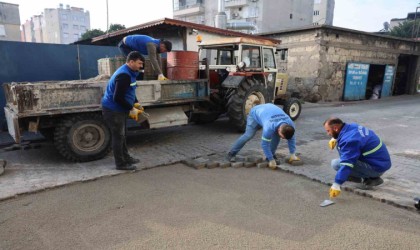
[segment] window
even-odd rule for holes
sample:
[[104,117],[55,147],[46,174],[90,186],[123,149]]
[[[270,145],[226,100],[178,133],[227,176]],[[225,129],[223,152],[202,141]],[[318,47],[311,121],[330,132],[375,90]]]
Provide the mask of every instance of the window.
[[0,25],[0,36],[6,36],[6,33],[4,25]]
[[261,68],[261,60],[259,47],[245,45],[243,46],[242,47],[242,61],[245,62],[246,66],[244,67],[249,68]]
[[81,25],[80,28],[80,30],[85,31],[86,30],[86,26]]
[[74,34],[73,37],[76,41],[77,40],[79,39],[79,34]]
[[273,68],[275,68],[275,62],[273,50],[271,49],[264,48],[263,52],[264,60],[264,67]]
[[314,4],[320,4],[321,2],[321,0],[314,0]]
[[69,36],[69,34],[67,33],[63,33],[63,37],[66,38],[70,37]]
[[219,51],[219,64],[222,65],[229,65],[233,64],[233,60],[232,51]]
[[290,19],[293,19],[293,14],[290,14]]
[[315,10],[314,12],[314,16],[316,16],[320,14],[320,11],[319,10]]
[[83,17],[81,17],[80,20],[81,22],[85,22],[85,18]]
[[79,26],[77,25],[73,25],[73,29],[78,30],[79,28]]
[[68,29],[68,24],[67,23],[63,23],[62,26],[63,29]]
[[62,18],[63,20],[67,20],[67,14],[62,14]]
[[288,57],[288,49],[279,49],[281,50],[277,50],[280,57],[280,61],[287,61]]

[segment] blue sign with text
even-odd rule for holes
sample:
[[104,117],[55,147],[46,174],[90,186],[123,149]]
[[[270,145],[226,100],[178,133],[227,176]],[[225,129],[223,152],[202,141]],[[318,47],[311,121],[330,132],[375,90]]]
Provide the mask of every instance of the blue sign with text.
[[392,84],[394,76],[394,66],[390,65],[386,65],[385,71],[384,78],[383,82],[382,87],[381,97],[391,96]]
[[366,89],[369,72],[369,64],[359,63],[347,63],[346,76],[344,91],[344,100],[361,100],[365,99]]

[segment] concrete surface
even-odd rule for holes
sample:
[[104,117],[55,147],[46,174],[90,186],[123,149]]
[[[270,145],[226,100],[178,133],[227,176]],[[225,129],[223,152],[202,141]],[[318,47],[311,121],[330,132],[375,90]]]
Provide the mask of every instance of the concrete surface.
[[[282,169],[327,184],[333,181],[335,173],[330,167],[330,161],[338,156],[337,152],[328,150],[327,145],[329,139],[322,127],[323,121],[331,115],[339,116],[346,122],[358,122],[372,129],[379,134],[391,153],[393,167],[383,176],[385,183],[374,190],[362,191],[354,188],[350,182],[345,184],[346,189],[370,197],[398,206],[413,210],[414,198],[420,194],[420,145],[417,140],[420,136],[420,131],[417,126],[420,122],[420,96],[400,96],[379,100],[355,102],[320,104],[305,103],[300,119],[296,120],[297,132],[297,151],[305,162],[304,166],[290,166],[286,164],[281,165]],[[0,158],[8,160],[8,166],[4,174],[0,178],[0,199],[6,199],[20,194],[37,191],[70,183],[95,179],[100,177],[125,173],[114,169],[113,160],[111,155],[99,161],[84,163],[75,163],[67,162],[59,156],[51,144],[44,144],[40,149],[22,150],[1,153]],[[204,125],[193,125],[150,131],[145,131],[130,137],[128,141],[128,146],[133,156],[141,158],[143,167],[148,168],[176,163],[191,158],[210,156],[214,154],[224,154],[239,135],[228,123],[225,117],[213,123]],[[259,134],[247,144],[244,150],[253,150],[261,152]],[[284,155],[288,154],[286,143],[282,141],[278,152]],[[324,192],[328,194],[328,186],[324,186]],[[245,167],[240,171],[248,171]],[[342,192],[344,196],[350,192]],[[243,167],[239,164],[233,167]],[[265,165],[258,162],[261,167]]]
[[327,196],[325,185],[287,173],[268,169],[248,168],[203,169],[197,170],[178,164],[98,180],[93,182],[71,185],[61,188],[0,202],[0,249],[205,249],[385,249],[418,249],[420,242],[420,214],[407,211],[350,193],[336,199],[336,204],[322,209],[319,205]]

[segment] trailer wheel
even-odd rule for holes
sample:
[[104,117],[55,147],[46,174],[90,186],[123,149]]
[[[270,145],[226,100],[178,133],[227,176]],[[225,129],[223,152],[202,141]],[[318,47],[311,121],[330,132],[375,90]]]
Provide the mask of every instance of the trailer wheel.
[[270,100],[267,89],[265,87],[262,82],[254,79],[248,78],[241,83],[236,91],[230,98],[228,101],[227,113],[230,120],[242,133],[246,127],[246,120],[251,108],[257,105],[262,104],[269,103]]
[[54,134],[54,143],[59,153],[68,160],[79,162],[91,161],[103,158],[109,153],[110,149],[111,135],[109,130],[102,118],[101,114],[84,114],[82,115],[71,116],[63,118],[56,128]]
[[293,121],[297,119],[299,116],[301,112],[301,105],[300,101],[296,98],[291,98],[285,102],[283,109],[285,112]]

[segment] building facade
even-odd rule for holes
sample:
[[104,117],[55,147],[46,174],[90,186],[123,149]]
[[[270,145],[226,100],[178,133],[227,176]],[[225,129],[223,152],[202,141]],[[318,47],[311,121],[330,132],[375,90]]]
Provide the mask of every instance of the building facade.
[[278,39],[282,41],[278,48],[277,61],[281,71],[288,74],[289,78],[288,90],[296,93],[302,98],[311,102],[325,101],[358,100],[372,99],[375,88],[381,89],[379,97],[407,94],[415,94],[420,93],[420,42],[412,40],[380,35],[359,31],[329,26],[316,26],[309,28],[304,28],[260,35],[267,37]]
[[0,2],[0,40],[15,41],[21,41],[20,28],[20,22],[19,5],[2,2]]
[[33,16],[30,20],[25,22],[22,26],[22,33],[23,41],[28,42],[46,43],[65,44],[72,43],[80,39],[85,32],[90,29],[90,13],[82,8],[71,7],[67,4],[65,8],[61,3],[58,8],[54,9],[53,8],[45,9],[41,15]]
[[203,0],[173,0],[173,7],[174,19],[215,27],[216,23],[215,17],[220,10],[226,13],[227,21],[226,29],[252,34],[268,32],[294,28],[315,24],[332,24],[334,7],[334,0],[258,0],[221,0],[217,1]]
[[324,25],[323,24],[332,26],[333,24],[335,2],[335,1],[336,0],[314,0],[313,25],[318,25]]

